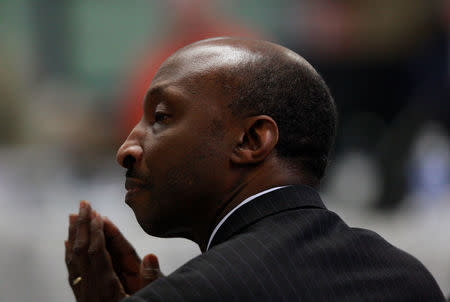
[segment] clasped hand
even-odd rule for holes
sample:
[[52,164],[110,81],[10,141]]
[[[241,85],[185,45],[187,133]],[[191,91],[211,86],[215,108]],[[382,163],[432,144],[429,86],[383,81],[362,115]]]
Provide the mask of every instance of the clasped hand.
[[65,242],[65,260],[69,275],[69,283],[78,302],[116,302],[132,294],[153,281],[162,276],[156,256],[152,254],[146,255],[142,262],[135,250],[118,229],[108,218],[100,216],[97,212],[92,210],[90,204],[81,200],[79,214],[70,214],[69,219],[69,230],[68,238]]

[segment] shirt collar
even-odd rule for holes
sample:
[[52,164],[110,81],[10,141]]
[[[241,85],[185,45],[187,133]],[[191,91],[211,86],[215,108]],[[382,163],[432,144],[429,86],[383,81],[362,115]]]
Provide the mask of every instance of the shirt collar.
[[284,188],[288,186],[279,186],[277,187],[271,188],[258,193],[247,198],[240,203],[225,215],[221,220],[216,226],[210,236],[206,249],[207,252],[208,250],[210,245],[212,241],[218,230],[221,226],[228,218],[232,214],[239,208],[244,205],[256,198],[267,193],[283,188]]

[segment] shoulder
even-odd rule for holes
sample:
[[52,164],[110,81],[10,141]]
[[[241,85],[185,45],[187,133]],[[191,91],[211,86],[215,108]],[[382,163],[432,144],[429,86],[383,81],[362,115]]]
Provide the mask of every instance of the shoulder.
[[349,227],[334,213],[325,209],[313,209],[304,208],[281,212],[268,216],[246,227],[205,253],[191,260],[169,276],[153,283],[136,296],[149,299],[132,301],[243,301],[277,301],[332,301],[336,300],[357,301],[443,301],[442,294],[433,278],[421,263],[410,255],[394,247],[374,232]]

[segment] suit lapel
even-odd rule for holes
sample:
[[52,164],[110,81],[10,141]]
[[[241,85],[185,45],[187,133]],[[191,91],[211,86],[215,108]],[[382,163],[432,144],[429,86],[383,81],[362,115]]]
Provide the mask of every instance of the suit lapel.
[[309,187],[302,185],[293,185],[267,193],[261,196],[256,198],[238,209],[228,218],[218,230],[211,243],[210,248],[226,240],[249,225],[265,217],[279,212],[301,208],[325,208],[325,207],[317,191]]

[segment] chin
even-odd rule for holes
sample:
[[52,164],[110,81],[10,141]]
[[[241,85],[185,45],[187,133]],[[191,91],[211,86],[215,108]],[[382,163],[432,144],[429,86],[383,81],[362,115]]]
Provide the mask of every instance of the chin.
[[177,226],[169,226],[165,223],[160,221],[155,221],[149,222],[148,219],[143,219],[136,216],[139,224],[144,231],[148,234],[155,237],[164,238],[171,238],[180,237],[192,240],[191,232],[188,228]]
[[146,233],[152,236],[163,238],[169,238],[180,237],[192,240],[192,228],[188,227],[188,223],[182,219],[184,218],[176,213],[181,211],[163,209],[159,205],[169,203],[154,199],[150,199],[150,194],[135,194],[137,195],[126,196],[131,198],[124,198],[127,205],[132,209],[139,224]]

